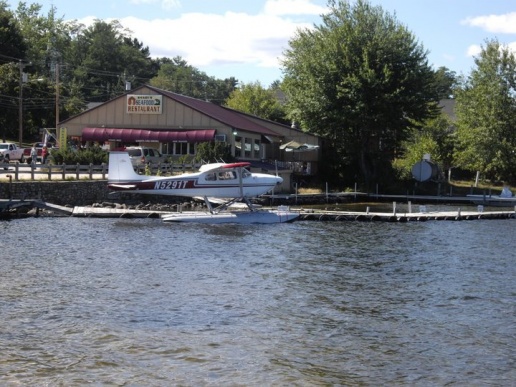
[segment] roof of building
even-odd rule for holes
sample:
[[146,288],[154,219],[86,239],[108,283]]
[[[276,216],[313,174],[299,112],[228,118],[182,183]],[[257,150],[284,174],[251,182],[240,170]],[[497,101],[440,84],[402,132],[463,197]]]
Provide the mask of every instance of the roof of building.
[[217,105],[211,102],[198,99],[191,97],[156,88],[152,86],[146,85],[146,87],[175,101],[189,107],[222,123],[233,128],[258,133],[264,135],[277,136],[282,137],[282,136],[266,127],[255,122],[249,119],[243,114],[235,110]]
[[[120,98],[124,98],[127,94],[134,94],[143,88],[147,88],[172,100],[189,107],[223,124],[232,128],[260,134],[266,136],[283,137],[283,135],[272,130],[266,126],[258,123],[256,119],[266,122],[272,122],[255,116],[251,116],[256,120],[249,119],[250,115],[225,107],[220,106],[208,101],[198,99],[175,93],[148,85],[143,85],[111,100],[101,104],[89,105],[89,109],[74,116],[62,121],[61,124],[73,119],[78,116],[86,114],[91,110],[98,108],[115,100]],[[274,122],[275,125],[288,127],[289,126]]]

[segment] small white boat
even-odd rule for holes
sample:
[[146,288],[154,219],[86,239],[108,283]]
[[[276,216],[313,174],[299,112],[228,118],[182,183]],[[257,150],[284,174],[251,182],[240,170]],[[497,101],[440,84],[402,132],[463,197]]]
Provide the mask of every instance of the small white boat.
[[235,211],[224,211],[212,213],[210,212],[189,212],[166,214],[161,216],[163,222],[187,222],[202,223],[219,224],[226,223],[249,224],[261,224],[284,223],[292,222],[299,217],[299,213],[290,211],[288,207],[281,206],[276,210]]

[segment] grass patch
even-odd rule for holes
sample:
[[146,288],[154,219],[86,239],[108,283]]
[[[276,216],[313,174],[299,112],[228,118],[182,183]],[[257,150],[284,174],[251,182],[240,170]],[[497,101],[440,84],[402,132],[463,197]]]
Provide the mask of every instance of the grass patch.
[[321,194],[322,192],[322,190],[318,188],[299,188],[298,191],[299,194]]

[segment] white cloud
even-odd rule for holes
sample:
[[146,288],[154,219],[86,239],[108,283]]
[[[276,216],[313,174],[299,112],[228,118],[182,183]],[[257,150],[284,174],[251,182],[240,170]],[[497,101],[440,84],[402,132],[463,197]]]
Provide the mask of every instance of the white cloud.
[[461,24],[475,27],[479,27],[489,32],[496,33],[504,33],[511,34],[516,33],[516,12],[500,15],[492,15],[473,17],[468,18],[461,21]]
[[468,47],[466,55],[470,57],[472,57],[476,56],[480,54],[482,49],[480,45],[478,45],[474,44],[476,45],[471,45]]
[[149,46],[151,54],[155,57],[168,57],[181,56],[190,64],[196,67],[218,64],[252,64],[264,67],[279,67],[278,59],[287,47],[289,39],[293,37],[297,28],[310,28],[313,24],[303,23],[297,23],[269,14],[250,15],[243,13],[227,12],[223,15],[194,13],[184,14],[176,19],[164,19],[144,20],[133,17],[119,19],[122,25],[132,31],[134,37]]
[[[328,9],[311,4],[311,0],[267,0],[263,10],[257,14],[240,13],[227,11],[223,14],[195,13],[184,13],[176,18],[159,18],[148,21],[138,17],[119,18],[121,25],[131,31],[131,35],[148,47],[153,57],[171,57],[180,56],[194,67],[202,67],[218,65],[249,65],[272,69],[281,67],[280,60],[283,52],[288,46],[288,41],[295,36],[298,28],[312,28],[314,18]],[[130,0],[141,4],[153,2],[179,7],[179,0]],[[93,23],[93,19],[85,18],[79,21],[88,26]],[[298,15],[301,20],[293,20],[286,16]]]

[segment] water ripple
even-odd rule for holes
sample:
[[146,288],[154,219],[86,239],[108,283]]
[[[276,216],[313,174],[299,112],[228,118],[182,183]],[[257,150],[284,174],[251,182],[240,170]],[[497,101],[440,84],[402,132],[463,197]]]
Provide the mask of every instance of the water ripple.
[[514,363],[516,300],[514,257],[516,221],[438,222],[392,224],[359,222],[298,222],[293,224],[240,226],[164,224],[154,219],[126,219],[34,218],[1,223],[2,277],[0,284],[0,311],[3,320],[0,329],[0,385],[126,385],[130,386],[207,385],[419,385],[511,385],[516,379]]

